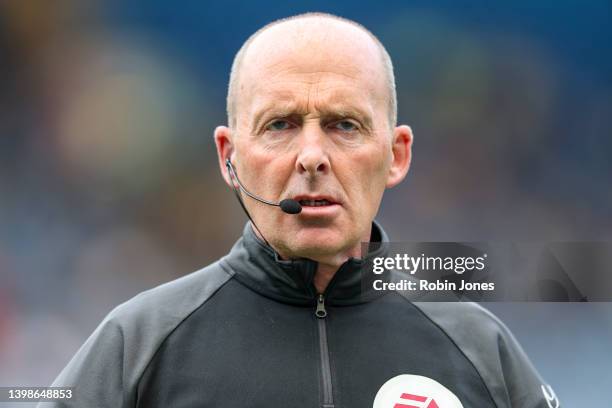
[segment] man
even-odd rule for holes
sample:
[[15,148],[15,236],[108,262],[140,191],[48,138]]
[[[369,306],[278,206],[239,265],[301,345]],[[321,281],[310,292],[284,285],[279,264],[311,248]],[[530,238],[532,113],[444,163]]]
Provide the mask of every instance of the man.
[[[496,318],[471,303],[412,303],[399,292],[377,292],[361,285],[365,259],[384,254],[384,245],[362,255],[360,242],[386,242],[386,233],[374,221],[384,190],[401,182],[410,167],[412,135],[410,127],[396,125],[396,98],[391,60],[381,43],[367,30],[353,22],[326,14],[307,14],[272,23],[254,34],[239,51],[233,64],[228,95],[228,125],[216,128],[215,137],[221,171],[228,185],[235,189],[251,221],[229,255],[204,269],[141,294],[111,312],[55,381],[56,386],[74,386],[73,399],[60,406],[97,407],[412,407],[554,407],[557,403],[550,389],[544,385],[507,329]],[[272,206],[284,201],[283,210]]]

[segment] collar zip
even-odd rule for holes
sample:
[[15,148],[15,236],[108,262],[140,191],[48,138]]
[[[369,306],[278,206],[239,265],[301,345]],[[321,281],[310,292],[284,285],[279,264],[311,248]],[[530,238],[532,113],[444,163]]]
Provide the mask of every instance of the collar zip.
[[[304,258],[282,261],[274,249],[262,242],[256,235],[251,226],[248,222],[242,237],[233,247],[231,252],[221,261],[223,265],[230,269],[236,279],[259,293],[286,303],[301,305],[315,305],[315,316],[322,318],[328,315],[327,305],[347,305],[367,302],[383,293],[362,293],[361,269],[366,261],[358,258],[349,258],[338,270],[334,275],[323,293],[318,293],[314,285],[314,277],[318,263],[313,260]],[[379,225],[375,221],[372,226],[374,238],[379,238],[382,243],[388,242],[387,236]],[[382,245],[366,256],[383,256],[385,251]]]

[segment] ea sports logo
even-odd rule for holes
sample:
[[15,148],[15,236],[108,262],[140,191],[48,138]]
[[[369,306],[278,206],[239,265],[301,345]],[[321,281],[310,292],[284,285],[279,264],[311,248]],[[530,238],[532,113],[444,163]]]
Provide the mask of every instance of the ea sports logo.
[[463,408],[462,404],[456,396],[449,390],[441,384],[427,377],[407,374],[403,374],[392,378],[383,384],[376,395],[372,408]]

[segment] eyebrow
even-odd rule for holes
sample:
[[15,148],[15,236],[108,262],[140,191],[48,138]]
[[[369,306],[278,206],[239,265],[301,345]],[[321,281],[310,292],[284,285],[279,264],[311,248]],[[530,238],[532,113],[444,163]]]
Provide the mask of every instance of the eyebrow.
[[[255,113],[252,123],[252,129],[259,129],[263,120],[269,118],[286,118],[292,116],[303,116],[308,112],[301,108],[293,101],[276,101],[265,106]],[[372,130],[372,115],[367,113],[367,111],[355,106],[342,103],[334,103],[323,109],[316,109],[324,120],[329,120],[347,118],[355,118],[368,130]]]
[[[281,118],[290,116],[295,114],[299,111],[298,107],[296,103],[292,101],[276,101],[266,105],[255,113],[251,126],[253,130],[254,129],[259,129],[261,122],[265,119],[275,117]],[[303,111],[299,114],[306,114]]]
[[321,116],[326,120],[330,120],[348,118],[354,118],[358,120],[366,129],[371,130],[372,128],[372,119],[371,114],[369,114],[365,111],[355,106],[343,104],[339,104],[337,105],[333,105],[328,109],[321,111]]

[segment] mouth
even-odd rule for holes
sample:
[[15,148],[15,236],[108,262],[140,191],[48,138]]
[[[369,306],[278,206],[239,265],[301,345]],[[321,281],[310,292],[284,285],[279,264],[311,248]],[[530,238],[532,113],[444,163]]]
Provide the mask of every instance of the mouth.
[[341,204],[336,200],[330,197],[322,196],[298,196],[293,199],[298,202],[299,202],[302,207],[324,207]]
[[329,201],[324,199],[325,200],[299,200],[300,205],[304,206],[313,207],[327,206],[333,204]]
[[298,202],[302,207],[300,214],[300,219],[320,220],[325,219],[330,220],[340,215],[342,207],[341,202],[330,196],[301,195],[294,197],[294,200]]

